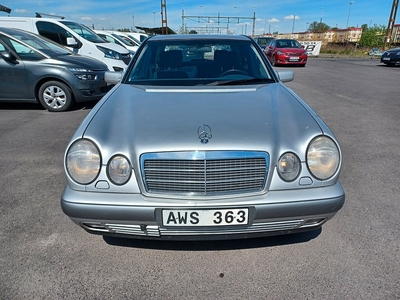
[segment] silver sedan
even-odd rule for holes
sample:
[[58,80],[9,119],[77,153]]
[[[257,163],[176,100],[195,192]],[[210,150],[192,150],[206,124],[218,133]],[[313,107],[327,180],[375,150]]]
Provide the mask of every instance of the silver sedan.
[[61,199],[62,209],[75,223],[90,233],[133,238],[166,239],[230,239],[285,234],[318,229],[341,209],[345,200],[345,194],[338,180],[343,158],[338,142],[328,127],[307,104],[283,83],[294,79],[291,70],[275,72],[262,51],[252,39],[245,36],[203,35],[171,35],[151,37],[144,41],[122,78],[112,78],[111,73],[106,73],[109,81],[115,80],[116,85],[92,110],[76,131],[67,147],[64,160],[67,185]]

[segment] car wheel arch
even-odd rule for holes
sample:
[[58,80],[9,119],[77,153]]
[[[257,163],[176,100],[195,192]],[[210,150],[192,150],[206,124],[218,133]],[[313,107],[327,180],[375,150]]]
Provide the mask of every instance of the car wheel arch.
[[[37,101],[46,109],[50,111],[65,111],[69,109],[75,102],[75,97],[72,89],[68,83],[58,78],[54,78],[53,77],[49,78],[45,78],[37,82],[35,89],[35,96]],[[55,109],[45,103],[42,97],[41,93],[43,92],[42,89],[45,86],[50,84],[57,85],[62,89],[65,90],[66,95],[67,99],[65,104],[61,107],[59,109]]]

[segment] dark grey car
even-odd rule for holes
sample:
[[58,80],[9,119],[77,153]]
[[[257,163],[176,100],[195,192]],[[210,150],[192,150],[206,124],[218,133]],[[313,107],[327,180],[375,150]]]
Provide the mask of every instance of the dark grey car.
[[256,43],[260,45],[260,47],[264,49],[264,48],[268,47],[271,41],[274,40],[274,37],[270,36],[266,36],[262,37],[256,37],[253,39],[257,42]]
[[98,60],[78,55],[46,39],[25,31],[9,28],[0,28],[0,101],[15,102],[39,102],[50,111],[64,111],[70,108],[74,102],[80,102],[98,100],[107,92],[107,86],[103,76],[108,67]]

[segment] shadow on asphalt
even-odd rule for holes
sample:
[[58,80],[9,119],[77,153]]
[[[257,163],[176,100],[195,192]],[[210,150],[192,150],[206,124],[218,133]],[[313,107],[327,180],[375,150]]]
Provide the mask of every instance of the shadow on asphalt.
[[1,103],[0,104],[0,110],[37,110],[35,111],[43,110],[44,112],[44,108],[40,104],[32,103],[15,103],[3,102]]
[[244,249],[261,248],[293,244],[304,243],[316,238],[321,234],[322,228],[317,229],[317,230],[299,233],[278,236],[274,236],[258,238],[253,238],[233,240],[201,241],[177,241],[155,240],[135,239],[104,236],[103,238],[106,243],[112,246],[139,248],[158,250],[192,251],[203,251],[226,250],[233,250]]
[[[29,103],[7,102],[1,102],[0,105],[0,110],[25,110],[42,111],[46,111],[44,107],[38,103]],[[92,101],[88,102],[76,103],[67,111],[75,111],[87,109],[92,109],[98,101]]]

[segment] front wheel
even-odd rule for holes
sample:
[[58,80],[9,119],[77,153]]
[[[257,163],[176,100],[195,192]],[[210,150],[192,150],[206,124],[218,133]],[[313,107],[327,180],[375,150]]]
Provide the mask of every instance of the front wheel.
[[48,81],[41,86],[39,90],[39,100],[42,105],[49,111],[56,112],[65,111],[69,109],[73,103],[73,98],[72,93],[69,87],[63,83],[56,81]]
[[277,66],[276,59],[275,55],[272,56],[272,61],[271,62],[272,66],[275,66],[273,67]]

